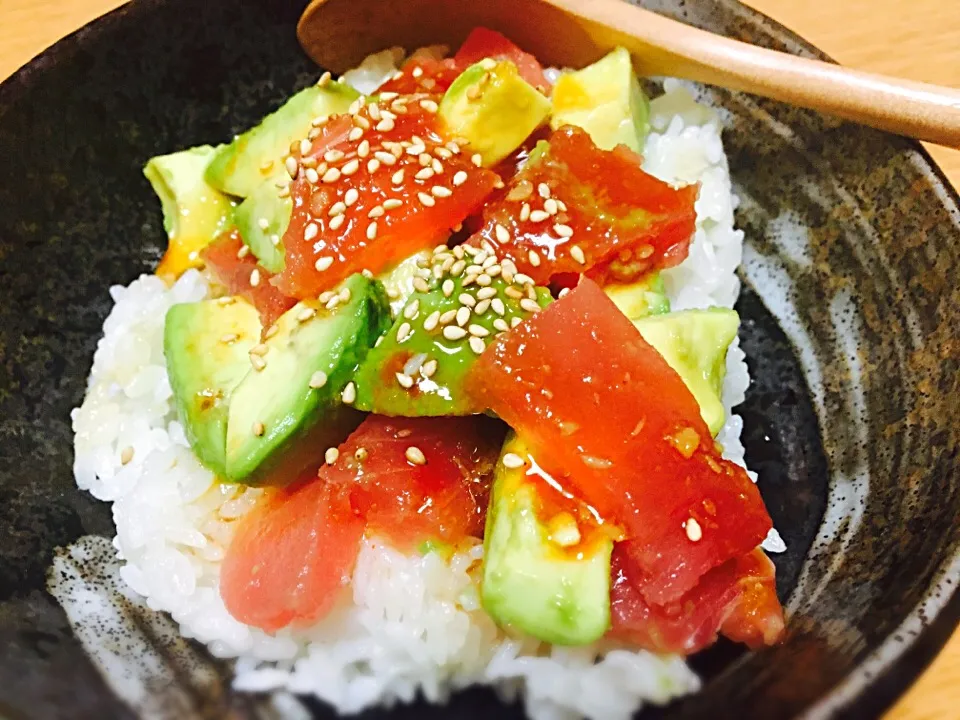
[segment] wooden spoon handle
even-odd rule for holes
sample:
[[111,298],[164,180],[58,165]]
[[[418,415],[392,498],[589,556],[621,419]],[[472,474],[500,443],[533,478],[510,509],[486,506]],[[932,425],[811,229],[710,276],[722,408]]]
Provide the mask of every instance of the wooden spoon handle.
[[755,94],[830,114],[877,128],[953,147],[960,147],[960,90],[881,76],[761,48],[713,34],[616,0],[546,0],[551,4],[578,18],[598,45],[622,44],[634,55],[643,74],[679,77]]

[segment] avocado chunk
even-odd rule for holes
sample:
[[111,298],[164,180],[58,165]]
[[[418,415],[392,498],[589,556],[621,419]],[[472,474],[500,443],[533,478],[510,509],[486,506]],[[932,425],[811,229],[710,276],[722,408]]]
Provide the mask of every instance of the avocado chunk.
[[[602,637],[610,626],[610,560],[613,547],[612,534],[594,526],[589,535],[581,535],[582,521],[567,511],[554,512],[545,500],[548,484],[535,476],[535,468],[522,441],[512,435],[507,438],[496,470],[485,528],[481,604],[498,625],[515,628],[546,642],[561,645],[586,645]],[[518,467],[511,467],[519,458],[525,463]]]
[[428,266],[431,255],[430,251],[422,251],[407,258],[388,270],[380,274],[378,278],[383,285],[390,301],[392,315],[396,317],[403,309],[414,290],[414,281],[421,269]]
[[260,341],[261,326],[257,309],[243,300],[228,298],[174,305],[167,312],[164,329],[164,351],[168,375],[181,423],[193,451],[204,466],[221,476],[225,473],[225,451],[229,404],[232,393],[251,369],[248,352]]
[[190,267],[200,267],[199,251],[231,225],[234,205],[233,201],[209,185],[204,178],[204,171],[218,150],[210,146],[201,146],[170,154],[151,158],[142,171],[161,201],[164,228],[168,235],[168,248],[157,270],[157,275],[177,277]]
[[381,285],[358,274],[348,278],[338,291],[341,301],[333,310],[315,300],[303,301],[282,315],[275,324],[276,330],[265,339],[251,371],[234,391],[230,402],[226,442],[226,480],[251,485],[277,484],[293,481],[321,457],[325,448],[338,445],[359,423],[361,415],[350,407],[352,386],[345,401],[343,395],[358,365],[389,322],[387,299]]
[[649,129],[649,103],[634,72],[628,51],[622,47],[616,49],[597,62],[579,71],[562,75],[554,87],[552,95],[553,111],[550,123],[553,130],[565,125],[572,125],[584,129],[598,147],[608,151],[621,144],[636,152],[640,152]]
[[274,180],[268,180],[260,185],[255,191],[238,206],[235,212],[235,220],[237,228],[244,243],[262,266],[274,274],[280,273],[284,267],[284,251],[282,239],[287,229],[293,209],[293,203],[289,196],[281,197],[279,188]]
[[[383,415],[410,417],[464,415],[479,413],[486,410],[467,395],[463,387],[465,376],[479,354],[494,337],[531,314],[520,306],[521,300],[507,294],[508,283],[501,277],[492,278],[490,285],[482,287],[473,282],[464,287],[465,277],[449,278],[446,290],[439,281],[427,292],[414,292],[388,331],[362,363],[356,375],[357,393],[356,408]],[[537,304],[543,308],[552,300],[548,290],[537,287],[534,291]]]
[[702,417],[715,437],[725,423],[725,411],[721,399],[722,387],[726,369],[726,356],[728,348],[737,336],[740,318],[735,311],[724,308],[710,308],[689,310],[642,318],[634,322],[644,339],[660,353],[666,361],[680,376],[699,404]]
[[604,286],[604,291],[607,295],[628,318],[633,320],[652,315],[661,315],[670,311],[669,299],[667,298],[664,283],[659,273],[654,273],[642,278],[639,282],[628,284],[612,284]]
[[523,80],[514,64],[508,61],[495,61],[487,59],[471,66],[458,76],[443,97],[439,107],[439,117],[452,135],[466,139],[472,152],[480,155],[484,166],[489,167],[497,164],[522,144],[531,133],[544,122],[550,111],[550,101],[532,86]]
[[266,180],[278,174],[282,170],[283,158],[288,153],[291,144],[306,137],[312,128],[314,119],[347,112],[351,104],[360,94],[345,84],[329,82],[322,86],[314,85],[296,93],[277,110],[263,119],[260,124],[238,136],[230,143],[218,149],[206,172],[206,181],[226,194],[247,198]]

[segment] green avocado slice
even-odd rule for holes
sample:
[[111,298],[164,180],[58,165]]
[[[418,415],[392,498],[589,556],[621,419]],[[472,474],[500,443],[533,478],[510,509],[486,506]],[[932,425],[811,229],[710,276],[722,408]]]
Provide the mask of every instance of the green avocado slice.
[[388,302],[381,285],[358,274],[351,277],[339,288],[340,303],[332,308],[317,301],[303,301],[281,316],[257,353],[254,368],[233,392],[230,404],[226,441],[226,480],[251,485],[279,484],[293,481],[321,457],[325,448],[338,445],[359,423],[361,415],[351,407],[353,387],[348,385],[358,365],[389,322]]

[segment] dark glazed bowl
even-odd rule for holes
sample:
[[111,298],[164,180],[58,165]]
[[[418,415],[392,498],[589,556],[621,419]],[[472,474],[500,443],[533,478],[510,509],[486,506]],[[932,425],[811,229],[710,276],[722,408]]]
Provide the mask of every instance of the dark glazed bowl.
[[[755,381],[743,407],[748,458],[790,551],[777,558],[780,591],[790,613],[790,638],[784,646],[754,655],[723,645],[695,660],[706,681],[702,693],[643,717],[698,718],[875,717],[913,679],[954,628],[960,607],[954,588],[960,574],[960,470],[957,453],[960,423],[960,291],[951,274],[960,266],[960,213],[956,195],[917,144],[737,93],[701,89],[729,123],[726,141],[740,207],[737,220],[746,233],[741,335]],[[0,86],[0,605],[0,714],[10,717],[131,717],[137,712],[113,694],[73,635],[62,611],[43,588],[53,549],[87,533],[113,536],[110,510],[74,488],[69,411],[81,401],[94,347],[109,306],[108,287],[151,271],[165,244],[159,210],[139,169],[155,153],[224,139],[250,125],[319,73],[297,47],[293,28],[304,3],[290,0],[139,0],[62,41]],[[276,716],[276,706],[228,691],[228,667],[197,652],[205,673],[172,665],[150,689],[151,705],[177,717]],[[687,22],[759,44],[814,57],[820,53],[789,32],[732,0],[655,0],[646,4]],[[520,717],[519,707],[501,707],[490,692],[477,690],[457,695],[447,708],[418,706],[369,713],[367,717]],[[148,626],[131,610],[132,628]],[[323,706],[309,706],[319,716],[331,715]]]

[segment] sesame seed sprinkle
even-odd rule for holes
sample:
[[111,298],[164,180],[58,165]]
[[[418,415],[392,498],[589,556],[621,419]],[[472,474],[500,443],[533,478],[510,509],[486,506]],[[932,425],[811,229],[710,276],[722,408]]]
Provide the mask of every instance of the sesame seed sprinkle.
[[411,388],[414,382],[412,377],[406,374],[398,371],[395,375],[397,382],[403,387],[407,389]]
[[342,303],[348,303],[351,299],[352,293],[348,287],[344,287],[339,291],[338,295],[339,299]]
[[540,182],[537,188],[538,193],[542,198],[547,199],[551,197],[551,190],[549,186],[545,183]]
[[551,216],[546,211],[540,210],[532,210],[529,215],[529,219],[531,222],[538,223],[546,220]]
[[521,209],[519,217],[521,221],[527,221],[530,217],[531,213],[531,209],[529,203],[524,203]]
[[237,253],[237,258],[242,259],[246,257],[250,253],[250,249],[248,245],[243,245]]
[[134,456],[134,448],[131,446],[127,446],[121,451],[120,460],[121,464],[125,466],[131,462]]
[[500,298],[493,298],[491,301],[491,306],[496,314],[500,316],[504,316],[506,311],[505,305]]
[[495,297],[497,290],[491,287],[490,287],[480,289],[477,293],[477,298],[480,300],[484,300],[489,299]]
[[688,539],[693,542],[697,542],[701,540],[703,536],[702,528],[701,527],[697,520],[691,517],[685,523],[685,529]]
[[351,176],[356,173],[359,169],[360,164],[358,158],[354,158],[342,166],[341,171],[342,175],[347,176]]
[[359,141],[363,136],[364,132],[363,128],[358,127],[354,127],[350,132],[348,136],[348,141],[354,142]]
[[530,250],[528,253],[528,260],[530,265],[534,267],[539,267],[541,263],[540,255],[534,250]]
[[427,207],[433,207],[436,202],[432,196],[428,194],[423,192],[418,192],[418,198],[421,204]]
[[328,212],[328,214],[330,217],[345,213],[347,207],[344,201],[339,201],[332,205]]
[[424,329],[428,332],[435,330],[439,323],[440,313],[439,309],[430,314],[426,319],[423,324]]
[[321,179],[325,183],[331,183],[335,182],[340,179],[341,175],[341,171],[337,168],[329,168],[323,175]]
[[471,161],[475,166],[480,167],[482,166],[482,156],[478,153],[471,156]]
[[429,292],[429,287],[428,283],[424,279],[420,277],[416,277],[413,281],[413,285],[415,289],[419,292],[425,293]]
[[556,215],[559,210],[558,204],[556,200],[552,198],[550,198],[545,201],[544,206],[544,211],[551,215]]
[[364,139],[359,145],[357,149],[357,153],[359,158],[365,158],[369,155],[370,151],[370,144],[368,140]]
[[404,173],[405,175],[404,169],[401,169],[395,172],[391,178],[391,182],[396,186],[401,184],[404,179]]
[[287,171],[291,178],[296,178],[299,170],[299,164],[296,158],[292,156],[288,156],[285,161],[285,167]]
[[377,205],[370,209],[368,213],[367,217],[371,219],[382,217],[385,213],[383,206]]
[[420,371],[421,375],[425,378],[429,378],[433,376],[437,369],[438,365],[437,360],[431,359],[421,365]]
[[344,152],[337,149],[332,149],[325,152],[323,157],[326,162],[331,163],[336,162],[344,158]]
[[454,281],[448,278],[443,283],[441,288],[444,296],[449,298],[454,289]]
[[475,323],[468,326],[468,331],[472,336],[476,337],[481,338],[489,336],[489,330],[481,325]]
[[506,227],[505,227],[499,223],[495,225],[495,235],[498,242],[503,243],[508,243],[510,240],[510,234]]
[[260,272],[258,268],[255,268],[251,273],[249,278],[249,282],[252,287],[256,287],[260,282]]
[[310,388],[317,389],[322,387],[326,384],[328,377],[326,373],[318,370],[312,374],[309,384]]
[[382,164],[390,166],[394,165],[396,162],[395,156],[390,153],[379,150],[374,153],[374,157],[382,163]]
[[376,158],[371,158],[367,163],[366,167],[369,174],[373,174],[379,170],[381,166],[381,161]]
[[345,193],[343,202],[347,207],[351,207],[358,200],[359,196],[359,191],[355,188],[349,188]]
[[586,260],[583,250],[577,245],[573,245],[570,249],[570,254],[573,259],[579,264],[585,264]]
[[351,380],[344,388],[341,394],[342,401],[347,404],[352,404],[356,399],[356,385]]
[[468,332],[461,327],[450,325],[443,328],[443,337],[449,340],[458,340],[464,338]]
[[263,423],[258,421],[253,424],[252,430],[253,434],[257,437],[262,437],[265,433],[265,427]]
[[331,219],[328,225],[331,230],[338,230],[344,223],[346,219],[346,215],[342,214],[336,216]]
[[553,227],[555,233],[561,237],[566,238],[571,237],[574,233],[573,229],[569,225],[561,224],[555,224]]
[[328,465],[332,465],[336,463],[339,458],[339,450],[335,447],[329,447],[325,452],[324,457],[325,461]]
[[319,181],[320,177],[318,171],[313,168],[308,168],[305,172],[305,176],[308,182],[312,185],[316,185]]
[[442,313],[439,318],[439,323],[442,325],[447,325],[454,321],[456,317],[457,309],[452,309]]
[[298,313],[296,319],[302,323],[307,321],[313,318],[316,314],[316,310],[311,307],[303,307]]
[[435,174],[434,170],[429,167],[424,167],[415,174],[416,179],[424,180],[431,179]]
[[484,341],[479,337],[475,336],[471,336],[468,342],[469,347],[475,354],[479,355],[483,353],[486,348]]
[[301,156],[306,156],[310,154],[312,150],[312,142],[308,139],[305,138],[300,141],[299,148]]
[[266,361],[259,355],[250,355],[250,362],[252,366],[255,370],[259,372],[263,370],[266,366]]
[[377,222],[373,221],[367,227],[366,232],[366,236],[368,240],[373,240],[376,238],[378,229]]
[[306,226],[304,233],[304,239],[308,241],[312,240],[318,235],[319,231],[318,227],[315,223],[311,223]]
[[[427,462],[423,452],[418,448],[414,446],[411,446],[406,449],[405,454],[406,459],[413,465],[425,465]],[[414,71],[419,70],[417,67]]]
[[315,263],[315,267],[317,271],[323,272],[330,268],[334,262],[334,258],[330,256],[326,256],[317,259]]
[[511,328],[514,328],[521,324],[522,320],[523,319],[518,316],[514,316],[511,320],[510,322]]
[[460,327],[464,327],[470,319],[472,313],[472,309],[467,306],[461,306],[456,313],[456,322]]
[[382,203],[382,207],[386,210],[390,210],[398,208],[403,205],[403,201],[395,198],[391,198],[386,200]]
[[509,330],[509,326],[503,318],[498,317],[494,319],[493,324],[492,322],[494,328],[499,331],[504,332]]
[[457,297],[460,304],[464,306],[471,307],[475,306],[477,301],[475,297],[468,293],[462,293]]
[[409,322],[403,322],[399,327],[397,331],[397,341],[401,343],[405,342],[412,334],[412,328]]

